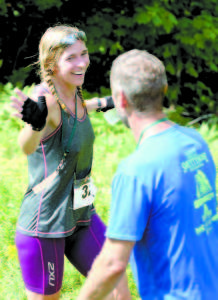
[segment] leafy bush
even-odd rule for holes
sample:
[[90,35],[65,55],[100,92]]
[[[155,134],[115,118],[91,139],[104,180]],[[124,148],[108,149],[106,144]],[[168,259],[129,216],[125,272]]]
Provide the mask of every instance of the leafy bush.
[[[3,0],[0,5],[0,13],[5,24],[4,34],[0,39],[2,47],[0,54],[0,74],[3,82],[11,81],[15,84],[30,85],[34,82],[38,82],[39,78],[32,71],[28,74],[26,66],[35,62],[40,38],[46,28],[58,22],[72,24],[81,28],[86,32],[88,39],[88,46],[91,60],[91,64],[86,77],[85,87],[89,92],[100,91],[101,86],[109,87],[109,73],[113,59],[119,54],[134,48],[145,49],[159,57],[165,63],[170,88],[165,101],[165,107],[175,106],[175,108],[179,107],[179,113],[194,119],[201,117],[206,121],[213,119],[217,121],[216,116],[218,109],[217,75],[218,67],[218,8],[216,0],[189,1],[151,0],[147,1],[141,0],[119,2],[110,0],[110,5],[101,0],[85,3],[81,2],[75,7],[73,1],[48,0],[44,1],[20,0],[6,4]],[[14,40],[18,41],[15,48]]]
[[[15,113],[15,110],[11,107],[10,98],[10,97],[15,95],[14,91],[14,87],[12,83],[8,83],[5,85],[0,85],[1,108],[0,111],[0,121],[1,119],[0,126],[0,132],[3,131],[8,130],[12,130],[16,129],[17,130],[22,128],[23,124],[23,122],[19,119],[13,116],[13,113]],[[34,86],[34,85],[30,86],[26,86],[23,90],[23,92],[27,95],[29,95]]]

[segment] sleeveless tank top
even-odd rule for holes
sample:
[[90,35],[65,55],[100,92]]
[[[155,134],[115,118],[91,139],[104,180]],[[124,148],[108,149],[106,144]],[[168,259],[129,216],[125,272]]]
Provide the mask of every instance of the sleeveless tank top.
[[63,157],[64,150],[68,142],[75,120],[75,115],[70,115],[61,109],[61,121],[57,129],[48,136],[40,141],[40,144],[37,149],[33,154],[27,156],[28,162],[28,175],[29,179],[27,191],[24,196],[21,207],[17,225],[17,230],[26,235],[50,238],[57,237],[64,237],[72,234],[76,226],[81,225],[89,225],[91,216],[95,211],[93,204],[75,210],[73,209],[74,181],[75,174],[77,180],[82,179],[91,173],[93,154],[94,132],[89,117],[85,111],[82,119],[77,119],[77,123],[75,133],[70,147],[70,151],[59,173],[51,180],[47,182],[43,189],[38,191],[33,188],[54,173]]

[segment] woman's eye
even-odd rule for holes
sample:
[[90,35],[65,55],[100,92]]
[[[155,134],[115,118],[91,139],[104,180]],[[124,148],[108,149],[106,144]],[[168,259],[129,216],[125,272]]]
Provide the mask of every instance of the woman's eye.
[[86,51],[82,53],[82,56],[84,56],[88,55],[88,51]]
[[67,61],[71,61],[76,57],[71,56],[73,57],[69,57],[68,56]]

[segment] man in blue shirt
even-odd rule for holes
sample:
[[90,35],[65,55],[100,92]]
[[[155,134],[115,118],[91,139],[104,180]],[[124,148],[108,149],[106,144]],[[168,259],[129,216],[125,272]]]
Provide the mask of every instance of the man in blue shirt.
[[141,299],[152,300],[172,300],[176,299],[199,300],[218,299],[218,220],[216,196],[216,169],[213,159],[206,143],[195,130],[177,125],[168,120],[162,111],[162,101],[167,88],[167,82],[164,65],[159,59],[145,51],[133,50],[119,56],[113,63],[111,73],[111,87],[116,108],[125,125],[131,128],[137,143],[136,150],[121,163],[114,177],[112,185],[112,202],[110,220],[107,232],[107,239],[101,252],[94,263],[87,280],[78,298],[79,300],[102,299],[114,288],[123,274],[130,258],[131,265]]

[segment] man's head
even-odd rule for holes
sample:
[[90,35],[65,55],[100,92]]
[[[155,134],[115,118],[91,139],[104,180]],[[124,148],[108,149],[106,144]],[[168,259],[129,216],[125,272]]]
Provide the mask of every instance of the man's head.
[[146,51],[138,50],[137,49],[126,52],[115,59],[112,65],[110,80],[112,92],[114,98],[115,104],[120,95],[123,94],[126,100],[133,110],[143,113],[150,112],[157,112],[162,110],[162,101],[167,89],[167,80],[164,65],[158,58]]

